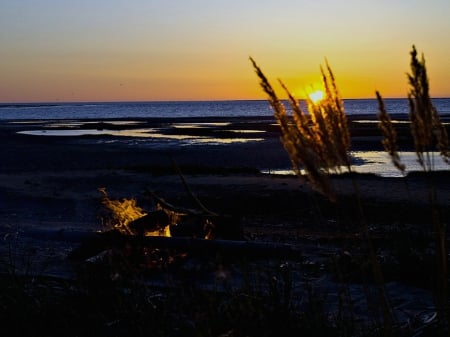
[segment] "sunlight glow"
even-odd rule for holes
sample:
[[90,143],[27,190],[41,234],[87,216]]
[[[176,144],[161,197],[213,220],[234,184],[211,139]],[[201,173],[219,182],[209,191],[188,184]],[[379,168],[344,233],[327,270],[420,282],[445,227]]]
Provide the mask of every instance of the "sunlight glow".
[[316,90],[308,94],[310,100],[315,104],[322,100],[324,97],[324,92],[321,90]]

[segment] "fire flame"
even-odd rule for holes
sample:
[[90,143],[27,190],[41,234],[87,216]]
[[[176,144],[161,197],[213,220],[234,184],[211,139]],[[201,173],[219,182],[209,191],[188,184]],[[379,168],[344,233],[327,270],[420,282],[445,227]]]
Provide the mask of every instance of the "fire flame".
[[[128,225],[133,221],[143,217],[148,214],[138,205],[136,199],[129,199],[125,198],[121,200],[111,200],[108,196],[105,188],[99,188],[99,190],[102,195],[102,203],[110,212],[114,228],[125,234],[134,235],[134,231]],[[164,236],[169,237],[171,236],[169,224],[163,228],[151,231],[147,231],[143,234],[146,236]]]

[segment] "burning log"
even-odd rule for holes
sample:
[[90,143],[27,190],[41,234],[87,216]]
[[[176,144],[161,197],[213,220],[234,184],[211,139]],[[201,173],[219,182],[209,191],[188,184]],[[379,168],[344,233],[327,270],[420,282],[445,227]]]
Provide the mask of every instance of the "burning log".
[[107,195],[105,189],[99,189],[103,195],[102,203],[109,210],[110,216],[110,222],[114,223],[114,227],[124,233],[130,235],[153,236],[181,236],[210,239],[239,240],[243,238],[241,223],[239,218],[227,215],[221,215],[206,209],[203,205],[198,209],[191,209],[174,206],[150,191],[146,193],[156,204],[156,209],[150,212],[146,212],[138,206],[135,199],[111,200]]
[[128,225],[131,231],[132,231],[138,235],[143,235],[146,233],[151,233],[157,231],[162,231],[170,225],[170,219],[167,213],[163,210],[156,210],[149,213],[135,220],[131,221]]
[[147,195],[157,202],[157,206],[158,210],[165,212],[169,217],[171,236],[185,236],[209,239],[238,240],[243,240],[243,233],[240,219],[236,216],[224,215],[218,214],[207,209],[203,205],[198,209],[192,209],[177,207],[169,203],[152,192],[147,190]]
[[[114,229],[104,233],[100,233],[85,241],[68,256],[73,260],[85,260],[95,256],[104,251],[110,250],[122,252],[131,251],[137,255],[145,256],[152,255],[159,250],[177,251],[173,254],[210,256],[210,254],[219,253],[223,254],[227,257],[249,256],[261,254],[261,249],[267,254],[268,247],[250,244],[245,241],[238,241],[243,239],[243,233],[240,220],[232,216],[218,214],[209,210],[188,190],[189,194],[195,201],[199,209],[190,209],[173,206],[152,192],[147,190],[146,195],[151,197],[156,204],[156,209],[147,213],[138,206],[136,199],[110,200],[104,188],[99,190],[103,194],[102,203],[110,212],[111,221],[114,225]],[[279,247],[274,250],[282,249]]]

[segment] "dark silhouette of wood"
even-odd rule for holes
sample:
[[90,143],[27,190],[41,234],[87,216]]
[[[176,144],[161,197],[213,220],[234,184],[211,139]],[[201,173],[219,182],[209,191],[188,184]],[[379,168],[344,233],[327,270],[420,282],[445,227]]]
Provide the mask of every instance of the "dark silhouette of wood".
[[113,249],[122,249],[128,245],[135,247],[144,247],[148,248],[176,250],[195,256],[207,257],[219,254],[227,258],[232,259],[275,258],[301,259],[302,253],[297,247],[290,245],[265,242],[235,241],[237,240],[208,240],[196,238],[178,237],[143,236],[125,235],[116,230],[100,233],[93,233],[90,236],[84,235],[85,240],[69,254],[68,258],[77,261],[82,261],[95,256],[106,250]]

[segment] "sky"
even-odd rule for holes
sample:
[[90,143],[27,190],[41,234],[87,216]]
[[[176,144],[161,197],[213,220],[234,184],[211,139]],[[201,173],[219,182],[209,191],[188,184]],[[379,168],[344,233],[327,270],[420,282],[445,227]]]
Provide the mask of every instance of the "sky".
[[373,98],[376,89],[385,97],[405,97],[408,89],[406,75],[409,70],[410,53],[413,43],[426,60],[432,97],[450,97],[450,19],[450,0],[226,0],[85,0],[69,1],[47,0],[0,0],[0,102],[109,101],[196,100],[261,99],[265,98],[249,60],[252,56],[272,83],[282,79],[293,93],[300,97],[320,83],[320,66],[328,59],[343,98]]

